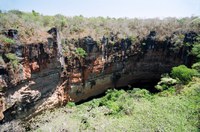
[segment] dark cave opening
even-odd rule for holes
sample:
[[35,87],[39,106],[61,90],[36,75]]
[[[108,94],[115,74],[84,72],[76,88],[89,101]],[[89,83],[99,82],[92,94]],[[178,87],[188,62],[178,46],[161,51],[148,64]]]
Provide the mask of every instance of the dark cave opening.
[[[131,90],[133,90],[135,88],[145,89],[149,91],[150,93],[154,94],[159,92],[158,90],[154,88],[156,84],[160,81],[159,79],[155,79],[142,82],[144,81],[139,81],[132,83],[131,84],[131,85],[120,87],[119,87],[114,88],[118,90],[122,90],[122,89],[126,91]],[[85,103],[94,99],[96,99],[104,97],[106,94],[107,90],[102,93],[95,96],[92,96],[84,100],[82,100],[78,102],[74,103],[77,105],[81,105],[79,104]],[[111,88],[110,88],[108,89],[113,89]]]
[[129,86],[128,88],[127,86],[122,88],[125,90],[130,90],[134,88],[146,89],[147,90],[151,93],[155,93],[160,92],[156,89],[155,88],[155,87],[160,80],[161,79],[150,79],[152,80],[143,81],[139,81],[131,83],[131,87]]

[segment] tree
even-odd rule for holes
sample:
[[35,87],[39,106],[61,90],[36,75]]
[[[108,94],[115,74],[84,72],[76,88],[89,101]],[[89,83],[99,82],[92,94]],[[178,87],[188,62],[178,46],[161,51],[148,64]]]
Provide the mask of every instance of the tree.
[[193,76],[196,75],[197,71],[193,69],[188,68],[184,65],[179,65],[181,66],[173,67],[171,73],[172,78],[180,80],[181,83],[186,84],[190,81],[191,81]]

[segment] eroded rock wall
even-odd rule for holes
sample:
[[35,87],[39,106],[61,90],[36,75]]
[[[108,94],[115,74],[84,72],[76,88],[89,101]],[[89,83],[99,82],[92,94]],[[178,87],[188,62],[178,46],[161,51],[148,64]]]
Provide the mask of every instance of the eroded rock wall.
[[[196,35],[194,32],[190,32],[183,35],[183,33],[174,33],[171,37],[167,37],[166,40],[162,41],[156,40],[156,31],[151,31],[149,35],[145,38],[141,40],[132,41],[128,38],[124,39],[108,38],[103,37],[100,45],[98,45],[89,37],[83,38],[85,41],[85,43],[79,43],[80,47],[87,51],[88,56],[84,58],[79,58],[75,61],[71,63],[71,61],[66,63],[66,70],[69,66],[70,68],[66,74],[66,77],[69,81],[69,87],[68,92],[72,100],[76,102],[87,99],[88,98],[100,94],[104,92],[109,88],[121,87],[131,85],[138,82],[142,83],[149,82],[160,79],[161,74],[165,73],[170,72],[172,67],[177,66],[181,64],[190,65],[192,61],[192,56],[188,54],[190,51]],[[76,62],[80,60],[80,64]],[[77,64],[81,66],[76,67]]]
[[[37,114],[44,110],[56,107],[61,105],[65,105],[68,101],[73,101],[78,102],[105,92],[109,88],[121,87],[131,85],[138,82],[142,83],[154,80],[159,79],[161,74],[170,71],[172,67],[182,64],[190,65],[193,57],[187,54],[191,49],[196,34],[192,32],[188,33],[176,33],[162,41],[156,40],[156,31],[151,31],[147,37],[142,39],[137,38],[133,40],[129,38],[118,38],[116,34],[109,37],[103,36],[100,42],[94,40],[90,36],[78,39],[66,40],[62,42],[62,37],[55,27],[48,31],[51,36],[46,38],[47,41],[42,43],[35,43],[23,45],[18,42],[14,45],[8,44],[1,45],[0,51],[2,56],[0,59],[1,66],[0,67],[1,96],[0,103],[0,119],[7,121],[17,118],[28,118]],[[9,36],[17,40],[17,31],[15,34]]]
[[[60,80],[61,66],[59,61],[56,34],[57,30],[53,32],[50,32],[51,36],[45,39],[49,41],[43,43],[23,44],[19,42],[14,44],[7,44],[1,45],[1,64],[0,68],[2,72],[0,74],[2,99],[3,97],[5,101],[2,101],[1,110],[1,120],[4,112],[4,120],[8,121],[15,118],[23,118],[35,111],[37,109],[38,105],[43,103],[49,97],[54,93],[56,89],[60,84]],[[17,38],[15,33],[13,40]],[[11,33],[10,37],[12,38],[13,36]],[[4,109],[2,107],[5,106]]]

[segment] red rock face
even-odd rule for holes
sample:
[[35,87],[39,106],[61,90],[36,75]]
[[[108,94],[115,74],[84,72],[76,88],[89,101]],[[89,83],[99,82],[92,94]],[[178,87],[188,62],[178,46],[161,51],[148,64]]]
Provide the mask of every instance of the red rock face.
[[31,71],[34,72],[39,72],[40,68],[39,64],[37,64],[39,63],[35,61],[31,63]]
[[[5,120],[8,121],[14,118],[21,118],[25,117],[33,112],[38,107],[36,103],[41,104],[46,101],[41,98],[47,98],[51,96],[56,90],[57,86],[58,86],[63,82],[60,82],[60,71],[61,67],[57,55],[57,45],[53,46],[52,43],[56,43],[57,40],[51,40],[53,41],[50,45],[46,43],[39,43],[37,44],[23,45],[19,48],[23,50],[19,50],[18,51],[19,47],[12,47],[13,45],[7,48],[7,52],[3,53],[11,52],[11,58],[4,58],[5,63],[8,66],[2,70],[7,71],[3,74],[0,74],[0,81],[5,85],[1,85],[6,99],[4,103],[6,106],[6,108],[3,116],[2,110],[0,111],[1,121],[5,114]],[[62,95],[61,102],[67,102],[68,98],[66,96],[66,92],[61,91]],[[16,51],[20,52],[20,56],[14,52]],[[7,59],[10,61],[5,61]],[[46,109],[46,107],[43,108]]]
[[32,78],[31,77],[31,70],[29,62],[26,62],[26,60],[23,66],[23,78],[24,80]]
[[98,58],[94,61],[92,72],[92,73],[97,74],[101,73],[102,69],[103,71],[104,63],[103,61],[100,57]]

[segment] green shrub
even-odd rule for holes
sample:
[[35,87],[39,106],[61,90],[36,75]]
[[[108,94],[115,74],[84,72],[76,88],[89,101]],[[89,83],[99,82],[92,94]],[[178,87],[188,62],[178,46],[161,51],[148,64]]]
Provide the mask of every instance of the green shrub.
[[200,43],[198,43],[196,42],[193,46],[191,53],[197,57],[197,61],[200,61]]
[[16,42],[14,40],[4,36],[1,36],[0,39],[3,43],[8,44],[14,44]]
[[116,102],[111,101],[107,101],[106,104],[106,105],[111,111],[110,115],[111,114],[116,114],[120,112],[123,108]]
[[134,94],[133,93],[134,97],[145,98],[149,99],[151,96],[149,91],[145,89],[139,89],[141,90],[136,90]]
[[198,62],[192,65],[192,69],[194,69],[198,71],[200,74],[200,62]]
[[67,107],[74,107],[75,105],[75,103],[73,102],[68,102],[67,105]]
[[113,89],[115,90],[108,90],[105,97],[102,98],[99,103],[99,106],[105,106],[111,110],[111,113],[109,114],[116,114],[120,112],[123,108],[119,102],[121,101],[118,102],[118,100],[123,93],[124,95],[125,91],[123,90],[119,90]]
[[17,56],[16,55],[12,53],[8,53],[7,55],[6,53],[6,57],[10,60],[16,60],[17,58]]
[[169,77],[163,77],[162,76],[161,81],[159,81],[157,85],[155,87],[157,90],[162,91],[163,91],[169,88],[177,83],[177,80],[174,79]]
[[160,96],[165,97],[167,97],[173,95],[176,93],[176,89],[172,86],[171,87],[167,86],[167,89],[157,94]]
[[166,84],[158,84],[154,87],[158,90],[161,91],[163,91],[169,88]]
[[12,66],[15,68],[17,68],[18,64],[19,64],[19,60],[18,60],[16,55],[12,53],[7,53],[9,54],[5,54],[7,58],[11,61]]
[[76,54],[79,56],[84,58],[87,54],[84,49],[80,48],[77,48],[76,50]]
[[107,94],[106,97],[107,100],[116,101],[119,97],[121,95],[126,91],[122,90],[119,90],[113,89],[115,90],[108,90],[106,94]]
[[[200,78],[195,78],[185,87],[184,88],[181,92],[181,95],[187,96],[191,98],[193,95],[193,97],[197,97],[199,101],[200,99],[200,94],[199,96],[200,90]],[[198,102],[196,103],[200,103],[200,102]]]
[[171,73],[172,78],[180,80],[181,83],[186,84],[190,81],[191,81],[193,76],[197,73],[196,70],[188,68],[184,65],[181,65],[177,67],[173,67]]
[[88,104],[92,107],[98,107],[99,105],[99,100],[95,99],[94,99]]

